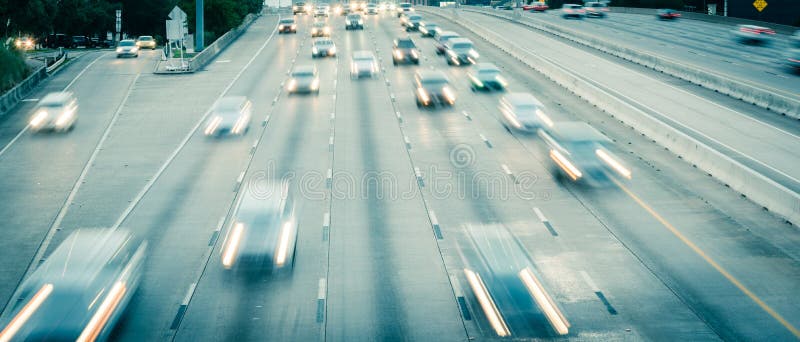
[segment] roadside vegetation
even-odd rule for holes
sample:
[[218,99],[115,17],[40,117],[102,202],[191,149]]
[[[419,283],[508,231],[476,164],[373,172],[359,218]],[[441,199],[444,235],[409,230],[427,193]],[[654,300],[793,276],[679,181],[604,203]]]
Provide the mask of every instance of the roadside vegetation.
[[24,56],[20,52],[13,48],[9,49],[4,44],[0,44],[0,94],[2,94],[13,87],[29,75],[30,71],[24,60]]

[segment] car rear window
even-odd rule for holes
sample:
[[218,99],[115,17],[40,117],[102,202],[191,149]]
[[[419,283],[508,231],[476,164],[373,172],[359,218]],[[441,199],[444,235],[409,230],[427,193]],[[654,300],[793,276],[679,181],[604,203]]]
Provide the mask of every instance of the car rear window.
[[139,37],[139,40],[142,41],[149,41],[153,40],[153,38],[149,36],[143,36]]
[[469,49],[473,47],[473,43],[463,42],[461,43],[457,43],[453,45],[453,49]]

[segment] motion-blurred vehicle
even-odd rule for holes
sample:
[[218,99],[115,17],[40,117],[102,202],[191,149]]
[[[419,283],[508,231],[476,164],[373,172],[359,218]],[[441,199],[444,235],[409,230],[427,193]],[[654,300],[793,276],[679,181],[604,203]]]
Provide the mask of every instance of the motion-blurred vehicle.
[[438,36],[437,40],[435,44],[436,50],[436,55],[443,55],[446,50],[446,43],[451,39],[455,38],[459,38],[460,36],[459,34],[453,31],[442,31]]
[[364,28],[364,22],[362,17],[361,14],[360,14],[354,13],[356,14],[349,14],[346,18],[345,22],[345,26],[346,30],[357,30],[355,29],[363,30]]
[[314,93],[319,94],[320,82],[316,68],[310,65],[303,65],[301,66],[297,66],[291,74],[291,77],[287,85],[287,90],[290,95],[296,93]]
[[421,21],[418,26],[418,30],[421,34],[422,37],[433,37],[435,33],[435,29],[439,27],[438,24],[430,22],[425,21]]
[[312,43],[312,58],[323,57],[331,57],[335,56],[337,52],[336,47],[333,41],[329,38],[317,38]]
[[350,13],[356,13],[360,11],[360,7],[358,2],[354,1],[350,3],[348,7]]
[[522,6],[523,11],[542,12],[544,12],[549,9],[549,6],[544,2],[532,2],[531,4]]
[[310,10],[311,5],[307,5],[303,2],[295,2],[292,7],[294,16],[295,15],[300,14],[306,14],[311,11]]
[[562,7],[562,17],[566,19],[570,18],[574,18],[581,19],[584,17],[586,11],[581,5],[575,4],[564,4]]
[[34,49],[35,45],[35,42],[33,38],[25,36],[23,36],[16,39],[15,38],[14,44],[15,48],[19,50],[30,50]]
[[479,54],[475,49],[473,42],[466,38],[452,38],[447,40],[445,47],[445,55],[448,65],[453,65],[457,66],[466,65],[471,65],[477,63],[477,59],[479,58]]
[[733,32],[733,36],[740,42],[746,44],[768,44],[774,39],[775,31],[769,28],[753,25],[737,25],[736,29]]
[[414,12],[415,11],[413,7],[410,3],[400,3],[396,8],[397,12],[397,16],[398,18],[404,13]]
[[156,48],[157,44],[155,39],[151,36],[139,36],[136,41],[136,45],[141,49],[148,48],[152,50]]
[[222,266],[226,269],[232,269],[262,273],[267,272],[275,273],[283,271],[289,271],[293,268],[298,228],[298,221],[295,210],[295,203],[286,183],[268,182],[257,187],[248,187],[240,199],[230,228],[223,244],[222,257]]
[[332,29],[323,21],[318,21],[313,23],[313,25],[311,29],[311,34],[312,38],[317,37],[330,37]]
[[57,132],[69,131],[73,129],[78,116],[78,101],[72,92],[54,92],[49,93],[38,102],[29,123],[29,127],[32,132],[49,131],[59,131]]
[[53,49],[61,47],[63,48],[67,48],[71,47],[72,43],[72,37],[64,34],[51,34],[46,36],[44,46],[47,48]]
[[675,10],[669,9],[658,9],[656,15],[658,19],[663,20],[673,20],[677,19],[681,17],[681,14]]
[[417,31],[419,27],[419,24],[422,20],[422,16],[414,14],[408,16],[403,24],[404,27],[407,32],[413,31]]
[[127,39],[119,42],[119,43],[116,49],[116,58],[127,57],[137,57],[138,59],[139,53],[139,49],[136,45],[135,41],[131,39]]
[[329,9],[327,5],[321,4],[317,5],[314,11],[314,17],[328,17],[329,15]]
[[790,47],[785,58],[786,65],[790,68],[796,73],[800,73],[800,30],[798,30],[790,37],[789,42]]
[[147,247],[146,242],[138,240],[128,231],[123,229],[78,229],[69,235],[19,288],[16,299],[9,302],[10,314],[2,323],[3,329],[0,333],[0,341],[102,341],[107,339],[138,288],[143,270]]
[[433,29],[433,38],[438,41],[438,40],[442,33],[447,32],[443,27],[439,26],[434,28]]
[[399,38],[394,40],[392,53],[393,59],[393,65],[397,65],[401,63],[408,63],[419,64],[419,52],[416,45],[413,40],[409,37],[405,38]]
[[506,80],[501,75],[500,69],[492,63],[484,63],[476,63],[471,69],[468,74],[471,84],[471,90],[475,91],[479,90],[484,91],[491,91],[493,90],[504,91],[508,85]]
[[379,11],[378,12],[378,8],[377,4],[371,3],[370,3],[366,5],[365,13],[369,15],[377,15]]
[[388,3],[387,4],[387,10],[390,11],[396,11],[397,9],[397,5],[395,3],[391,2],[390,2]]
[[444,106],[450,106],[454,105],[456,99],[454,90],[449,85],[449,81],[444,73],[440,71],[432,69],[419,70],[415,74],[414,89],[416,96],[416,101],[417,107],[425,107],[441,105]]
[[498,108],[502,116],[503,124],[506,128],[511,128],[521,132],[531,133],[536,131],[541,128],[547,128],[552,127],[554,123],[545,112],[546,108],[536,97],[529,93],[509,93],[500,99]]
[[214,136],[218,137],[226,135],[243,135],[248,132],[252,114],[252,103],[244,96],[226,96],[215,103],[204,130],[205,136]]
[[565,335],[569,333],[570,324],[548,292],[544,282],[538,276],[529,254],[524,248],[522,243],[502,224],[489,224],[485,225],[466,225],[465,229],[469,237],[469,248],[459,253],[465,259],[463,272],[473,295],[494,333],[500,337],[514,337],[528,331],[535,331],[549,325],[555,335]]
[[374,77],[378,72],[378,65],[376,57],[371,51],[365,50],[355,51],[352,56],[351,67],[351,78],[356,79],[363,77]]
[[585,14],[588,17],[606,17],[609,11],[607,4],[602,2],[587,2],[584,4]]
[[583,122],[557,122],[546,130],[538,130],[539,134],[548,145],[550,158],[555,162],[553,173],[558,177],[566,176],[572,181],[579,182],[589,185],[606,185],[611,183],[613,179],[631,179],[632,173],[610,149],[611,141],[605,136],[590,125]]
[[70,47],[73,48],[83,47],[84,48],[91,48],[93,47],[90,39],[86,36],[82,36],[78,35],[79,36],[73,36],[72,39],[72,43]]
[[343,15],[344,13],[344,7],[341,5],[343,4],[337,4],[333,6],[333,13],[336,15]]
[[294,18],[284,18],[279,21],[278,28],[278,32],[279,34],[288,33],[296,33],[297,31],[297,26],[296,22]]

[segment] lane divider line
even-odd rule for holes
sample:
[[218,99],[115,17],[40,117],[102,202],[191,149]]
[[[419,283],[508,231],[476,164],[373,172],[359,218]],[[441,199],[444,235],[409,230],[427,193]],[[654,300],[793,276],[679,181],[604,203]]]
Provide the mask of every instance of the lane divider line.
[[542,223],[554,237],[557,237],[558,235],[554,228],[547,218],[543,215],[539,208],[535,207],[533,209],[536,215]]
[[317,302],[317,312],[316,319],[317,323],[322,323],[325,318],[325,306],[327,286],[326,278],[320,278],[319,283],[318,295]]
[[449,276],[450,282],[463,318],[464,320],[469,321],[472,319],[466,300],[461,289],[460,284],[455,276],[451,274]]
[[328,241],[329,237],[330,223],[330,212],[326,212],[323,217],[323,236],[322,240],[324,241]]
[[489,140],[482,134],[479,134],[479,135],[482,140],[487,146],[488,148],[492,148],[493,146]]

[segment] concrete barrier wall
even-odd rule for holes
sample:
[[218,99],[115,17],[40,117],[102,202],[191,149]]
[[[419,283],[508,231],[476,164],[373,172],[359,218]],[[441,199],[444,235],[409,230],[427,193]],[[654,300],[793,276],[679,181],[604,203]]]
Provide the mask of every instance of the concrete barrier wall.
[[230,30],[220,37],[189,61],[189,70],[192,72],[196,71],[204,67],[243,33],[247,30],[247,28],[260,16],[255,14],[248,14],[243,20],[242,24],[235,28]]
[[34,88],[44,79],[48,77],[46,66],[42,66],[37,69],[29,76],[13,88],[8,91],[0,97],[0,117],[3,116],[11,110]]
[[[782,34],[791,34],[800,28],[792,26],[747,19],[721,16],[722,15],[710,15],[701,13],[678,11],[683,19],[695,20],[734,26],[734,25],[743,24],[753,25],[769,27]],[[611,8],[612,13],[624,13],[650,15],[655,16],[656,14],[656,9],[646,8],[612,7]]]
[[665,57],[637,50],[611,43],[603,39],[570,29],[547,23],[535,22],[528,18],[507,14],[501,11],[471,7],[462,10],[486,14],[502,19],[516,22],[529,27],[555,35],[574,42],[624,59],[668,74],[673,76],[758,106],[791,117],[800,119],[800,97],[790,97],[772,93],[755,86],[733,79],[729,76],[721,75],[675,61]]
[[517,45],[492,31],[458,16],[458,11],[435,10],[425,9],[423,11],[436,14],[447,18],[492,44],[576,95],[626,123],[689,162],[723,182],[752,200],[796,225],[800,224],[800,195],[790,190],[685,134],[669,125],[634,107],[615,96],[587,82],[556,62],[537,55]]

